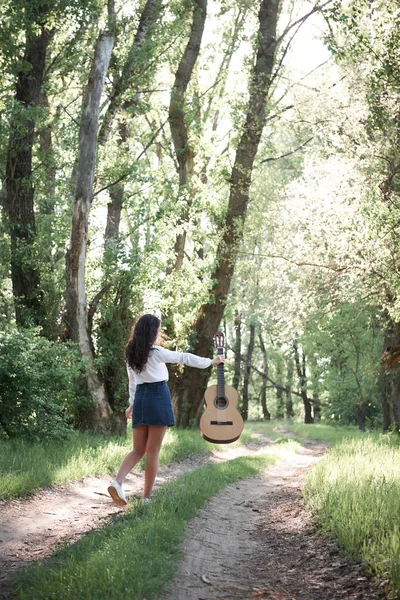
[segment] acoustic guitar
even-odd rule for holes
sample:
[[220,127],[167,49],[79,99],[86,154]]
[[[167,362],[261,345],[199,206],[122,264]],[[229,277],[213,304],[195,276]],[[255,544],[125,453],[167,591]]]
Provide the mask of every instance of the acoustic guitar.
[[[239,438],[243,430],[244,424],[241,416],[236,407],[238,398],[237,391],[231,386],[225,385],[224,364],[222,363],[217,366],[217,385],[210,385],[205,392],[206,409],[202,415],[200,422],[200,429],[202,437],[209,442],[218,443],[231,443]],[[217,332],[214,337],[218,355],[224,354],[224,334],[221,332]]]

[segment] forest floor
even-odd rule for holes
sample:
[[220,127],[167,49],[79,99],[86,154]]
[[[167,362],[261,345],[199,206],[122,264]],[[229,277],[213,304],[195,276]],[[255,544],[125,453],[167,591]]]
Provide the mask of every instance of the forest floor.
[[[385,584],[374,581],[364,573],[362,565],[347,558],[332,541],[319,535],[301,501],[301,491],[305,473],[322,455],[327,445],[309,440],[305,446],[266,470],[261,476],[233,484],[211,499],[197,517],[189,523],[184,545],[184,558],[176,576],[159,600],[228,600],[258,598],[269,600],[367,600],[388,598]],[[110,478],[90,478],[65,486],[43,490],[24,498],[0,503],[0,599],[9,599],[12,594],[7,580],[11,573],[33,562],[45,559],[62,543],[76,541],[90,530],[100,527],[105,519],[123,509],[113,505],[106,491]],[[260,435],[259,444],[222,450],[209,457],[196,457],[159,470],[157,486],[201,465],[228,460],[258,451],[260,446],[273,441]],[[125,487],[127,495],[139,496],[143,485],[143,473],[139,471],[128,475]]]

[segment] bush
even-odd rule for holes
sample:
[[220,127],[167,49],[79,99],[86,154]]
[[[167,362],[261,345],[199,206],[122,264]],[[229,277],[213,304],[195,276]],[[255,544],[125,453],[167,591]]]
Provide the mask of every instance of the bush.
[[21,435],[35,439],[44,439],[65,437],[71,429],[71,408],[76,404],[75,391],[75,382],[80,375],[82,366],[76,344],[50,341],[40,336],[40,329],[11,329],[0,333],[0,430],[3,436],[10,437]]

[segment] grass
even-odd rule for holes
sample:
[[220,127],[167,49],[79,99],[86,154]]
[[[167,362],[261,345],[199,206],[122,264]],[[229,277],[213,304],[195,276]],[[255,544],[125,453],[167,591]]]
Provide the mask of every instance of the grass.
[[318,423],[308,425],[292,421],[286,421],[273,420],[269,421],[248,421],[245,426],[245,430],[250,433],[259,432],[276,441],[281,441],[286,440],[289,434],[293,433],[300,442],[308,439],[312,439],[329,443],[335,444],[347,439],[361,438],[366,435],[370,435],[379,439],[380,433],[371,433],[365,434],[361,432],[354,426],[334,426],[326,424]]
[[312,510],[324,533],[334,536],[342,547],[353,557],[361,558],[370,572],[390,582],[400,595],[400,522],[399,517],[400,495],[400,443],[398,439],[390,436],[364,434],[335,444],[321,461],[311,470],[306,479],[304,495],[307,506]]
[[350,440],[356,438],[360,439],[366,435],[372,436],[377,438],[381,435],[376,432],[367,434],[362,432],[355,426],[337,426],[321,423],[307,424],[295,422],[291,422],[287,424],[287,429],[304,439],[310,439],[327,442],[327,443],[334,444],[339,443],[345,440]]
[[[129,588],[131,598],[150,598],[157,594],[172,576],[180,556],[179,544],[182,539],[186,520],[191,518],[205,501],[233,481],[253,475],[284,453],[294,443],[269,447],[262,456],[241,458],[222,464],[200,468],[164,485],[148,508],[131,505],[123,517],[116,519],[112,526],[92,533],[73,546],[62,549],[47,563],[23,573],[19,579],[21,598],[88,598],[122,598]],[[331,443],[331,447],[322,460],[308,474],[304,491],[305,501],[326,534],[333,536],[350,555],[362,559],[370,572],[386,579],[400,592],[400,443],[397,437],[372,433],[362,433],[352,427],[334,427],[323,424],[309,424],[273,422],[248,422],[240,439],[235,445],[249,443],[258,432],[278,442],[288,440],[285,429],[296,433],[296,442],[311,438]],[[95,437],[78,433],[65,442],[50,444],[27,443],[20,440],[0,442],[0,497],[6,498],[23,494],[43,486],[58,484],[88,476],[114,472],[131,445],[131,431],[125,439]],[[191,455],[210,453],[216,446],[203,441],[198,430],[169,429],[160,458],[163,465],[177,462]]]
[[17,576],[18,597],[22,599],[37,600],[55,599],[60,600],[101,600],[105,598],[112,600],[123,600],[128,596],[132,600],[156,598],[174,575],[181,556],[181,545],[184,535],[186,522],[194,516],[207,500],[230,484],[241,479],[255,476],[287,451],[291,445],[270,447],[255,457],[241,457],[228,462],[199,468],[163,485],[149,505],[130,504],[124,515],[114,519],[113,525],[91,533],[77,543],[59,550],[52,558],[42,565],[29,568]]
[[323,458],[307,475],[303,494],[307,507],[313,514],[323,533],[335,538],[338,543],[352,558],[361,559],[369,572],[389,582],[400,599],[400,521],[399,517],[400,497],[400,439],[392,434],[386,435],[376,432],[363,433],[354,427],[333,426],[319,423],[308,425],[300,423],[265,422],[246,424],[250,429],[261,431],[270,437],[280,434],[285,436],[284,430],[295,433],[299,442],[308,438],[326,442],[332,445]]
[[284,421],[272,420],[270,421],[248,421],[245,425],[245,431],[251,434],[261,433],[270,438],[276,442],[283,442],[289,439],[294,439],[302,444],[308,439],[316,440],[326,442],[330,444],[336,444],[346,440],[357,439],[367,435],[379,439],[380,433],[362,433],[357,427],[347,426],[339,426],[327,425],[320,423],[315,423],[308,425],[291,421]]
[[[63,441],[42,443],[19,439],[0,441],[0,499],[9,499],[13,497],[25,495],[40,488],[62,484],[90,476],[97,476],[115,472],[126,453],[131,449],[132,443],[131,427],[128,429],[126,438],[114,437],[91,436],[77,431],[68,439]],[[168,429],[160,455],[160,464],[165,465],[182,460],[190,456],[209,453],[217,446],[203,440],[198,430],[188,430]],[[245,432],[236,445],[246,443],[251,439],[251,432]],[[143,461],[138,467],[143,468]]]

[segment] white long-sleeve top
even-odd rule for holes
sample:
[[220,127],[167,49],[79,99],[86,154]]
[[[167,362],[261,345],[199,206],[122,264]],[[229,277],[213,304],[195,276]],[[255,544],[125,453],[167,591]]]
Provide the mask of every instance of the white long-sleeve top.
[[127,365],[127,369],[129,381],[129,403],[133,405],[136,388],[137,385],[144,383],[150,383],[162,381],[168,381],[169,377],[168,370],[165,363],[183,364],[200,369],[207,369],[211,364],[212,360],[209,358],[205,358],[189,353],[184,353],[176,351],[172,351],[159,346],[153,345],[150,351],[149,357],[143,370],[139,373],[134,372],[132,368]]

